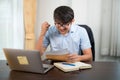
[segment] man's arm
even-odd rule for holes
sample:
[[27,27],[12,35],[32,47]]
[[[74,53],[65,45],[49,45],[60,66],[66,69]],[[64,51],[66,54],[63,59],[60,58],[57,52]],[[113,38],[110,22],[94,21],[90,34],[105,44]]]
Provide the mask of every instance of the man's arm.
[[78,55],[77,53],[69,54],[66,60],[66,61],[71,62],[84,61],[92,61],[92,52],[90,47],[89,49],[87,49],[83,50],[83,55]]
[[50,26],[48,22],[44,22],[41,27],[41,33],[37,44],[36,45],[36,50],[39,50],[42,55],[45,51],[46,49],[46,47],[44,47],[43,42],[45,35],[49,27]]
[[80,61],[92,61],[92,53],[91,48],[87,48],[89,49],[86,49],[82,51],[83,53],[84,54],[80,56]]
[[36,50],[39,50],[41,54],[41,55],[45,52],[46,48],[44,47],[43,42],[44,36],[40,35],[38,42],[36,45]]

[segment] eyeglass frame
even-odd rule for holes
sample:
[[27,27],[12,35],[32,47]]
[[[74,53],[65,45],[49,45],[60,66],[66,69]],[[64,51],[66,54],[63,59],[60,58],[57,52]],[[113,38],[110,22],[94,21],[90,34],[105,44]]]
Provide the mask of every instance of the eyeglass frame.
[[64,27],[64,28],[68,26],[70,26],[71,22],[65,24],[57,23],[55,22],[54,24],[58,27]]

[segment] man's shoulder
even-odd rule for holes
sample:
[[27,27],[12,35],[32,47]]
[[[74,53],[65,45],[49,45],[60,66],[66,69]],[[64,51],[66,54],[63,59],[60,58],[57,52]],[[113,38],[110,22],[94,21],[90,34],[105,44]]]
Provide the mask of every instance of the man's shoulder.
[[82,27],[77,24],[73,24],[72,26],[72,30],[74,30],[76,32],[81,32],[79,33],[83,32],[86,32],[85,28]]
[[49,30],[55,30],[57,28],[55,26],[51,26],[50,25]]
[[49,36],[50,35],[53,35],[58,34],[58,31],[56,27],[54,26],[50,26],[47,32]]
[[56,32],[57,30],[55,26],[50,26],[48,30],[50,32]]

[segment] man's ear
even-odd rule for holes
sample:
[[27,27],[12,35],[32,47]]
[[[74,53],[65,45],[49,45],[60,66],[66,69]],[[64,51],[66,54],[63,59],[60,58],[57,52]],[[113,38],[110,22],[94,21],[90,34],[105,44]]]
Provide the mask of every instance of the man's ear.
[[74,20],[76,19],[72,19],[72,22],[76,21]]

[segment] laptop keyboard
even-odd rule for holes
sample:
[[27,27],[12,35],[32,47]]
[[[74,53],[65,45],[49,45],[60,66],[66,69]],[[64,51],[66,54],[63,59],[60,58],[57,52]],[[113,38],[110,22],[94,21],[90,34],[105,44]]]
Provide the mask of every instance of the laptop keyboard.
[[51,66],[48,64],[43,64],[44,71],[45,70],[47,69]]

